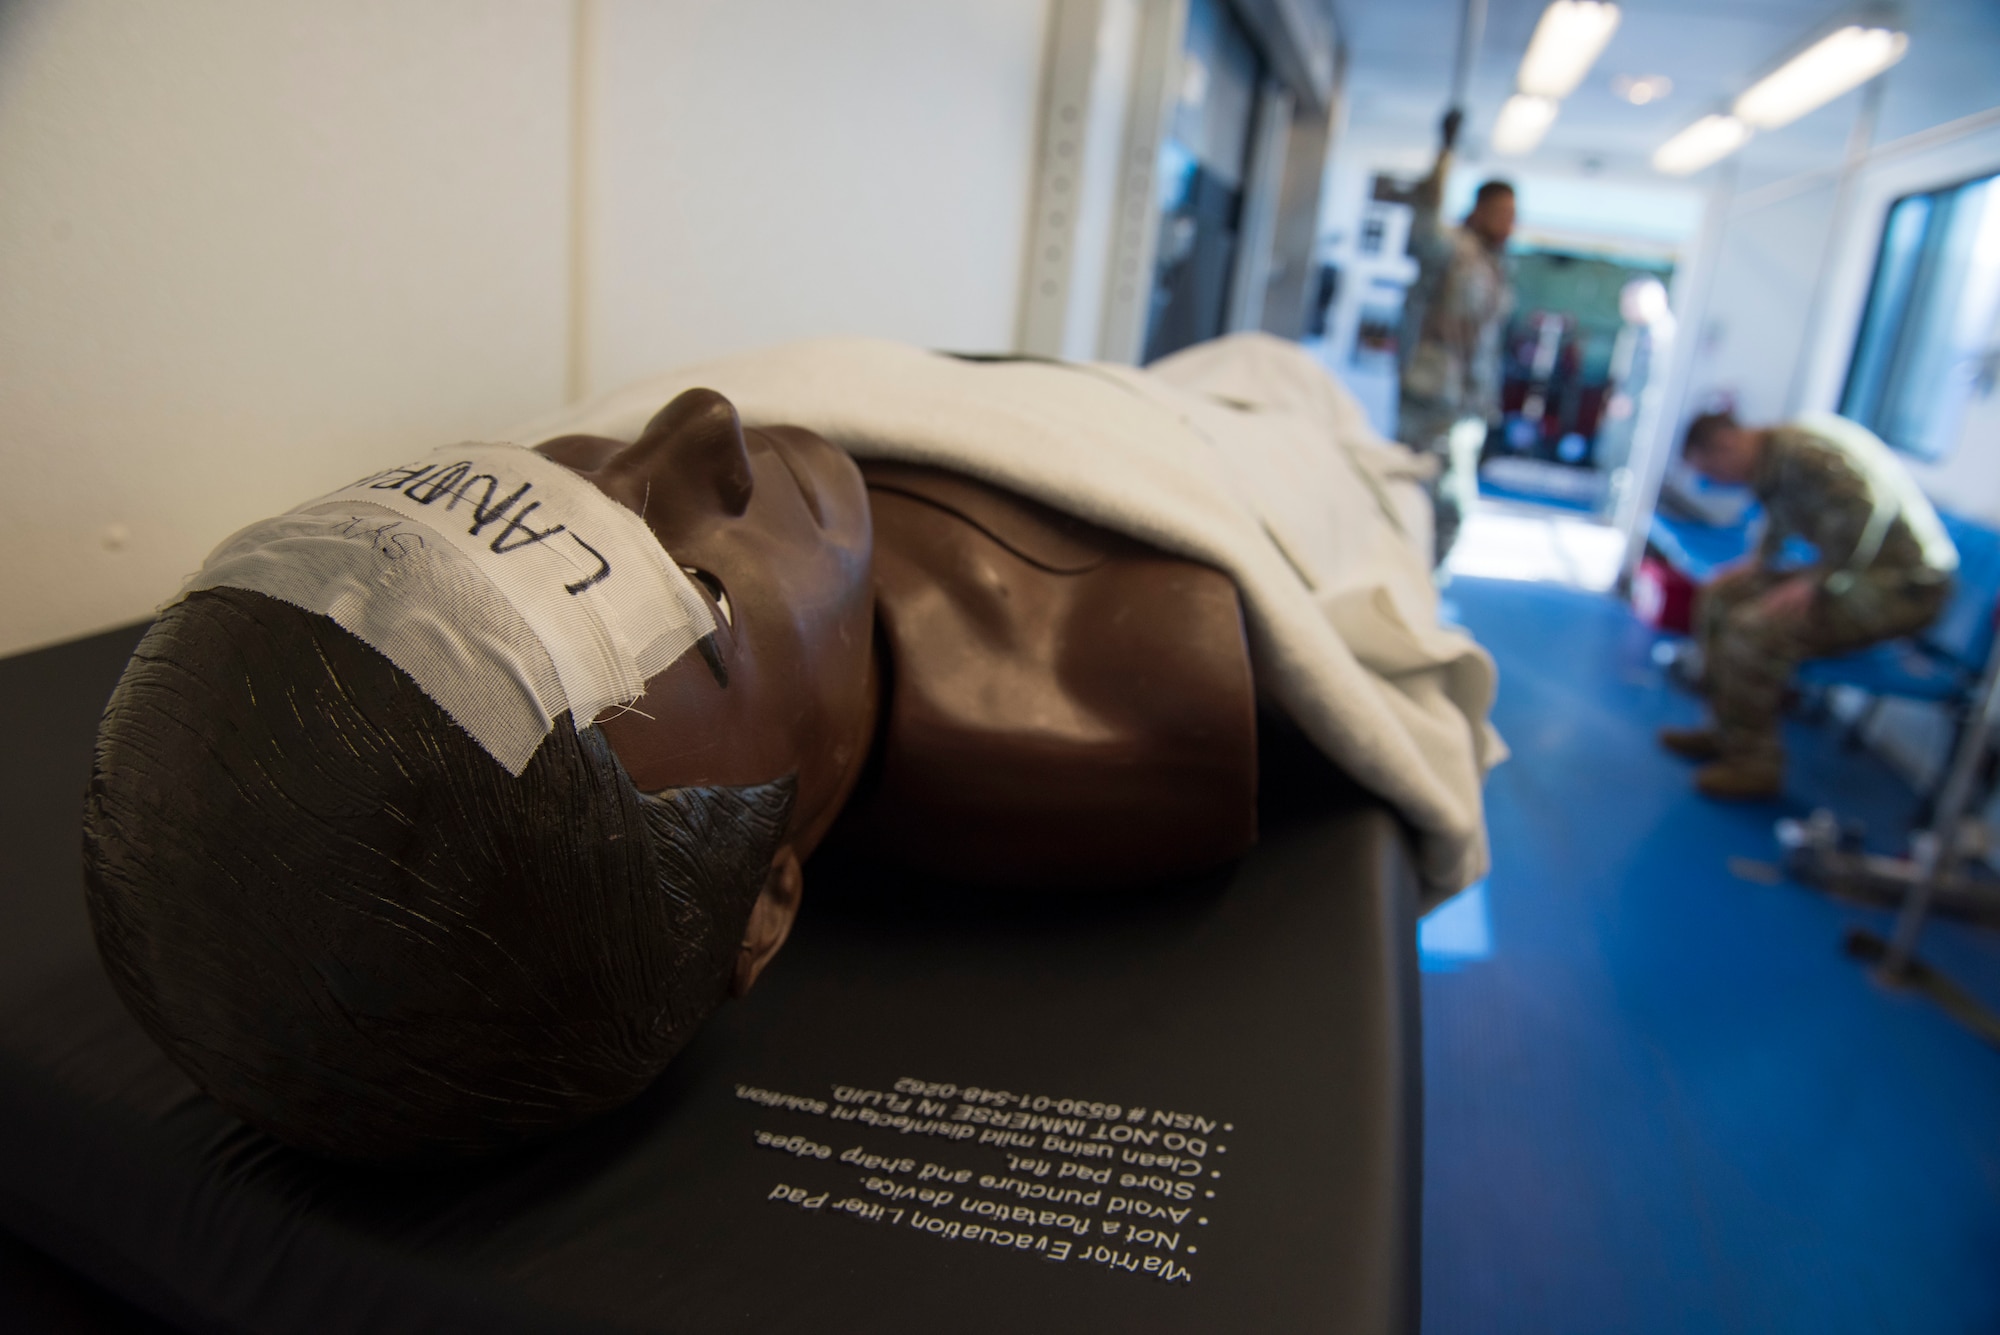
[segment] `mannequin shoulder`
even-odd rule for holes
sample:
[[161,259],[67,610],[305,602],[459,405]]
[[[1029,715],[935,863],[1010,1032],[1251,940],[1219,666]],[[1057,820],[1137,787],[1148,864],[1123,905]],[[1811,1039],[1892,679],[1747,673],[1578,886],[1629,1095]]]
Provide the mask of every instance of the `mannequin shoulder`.
[[[861,468],[872,499],[888,499],[892,512],[899,503],[914,503],[976,531],[1021,559],[1053,574],[1075,574],[1098,568],[1115,554],[1144,550],[1143,546],[1048,506],[960,474],[934,468],[882,461],[862,461]],[[891,542],[902,535],[892,528]]]

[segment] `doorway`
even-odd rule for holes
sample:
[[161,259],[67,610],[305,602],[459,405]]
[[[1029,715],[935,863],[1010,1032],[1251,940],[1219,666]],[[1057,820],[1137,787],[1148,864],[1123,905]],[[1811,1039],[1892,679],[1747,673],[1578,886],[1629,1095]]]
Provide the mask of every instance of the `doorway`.
[[1224,333],[1244,218],[1252,141],[1266,66],[1254,43],[1223,0],[1190,0],[1179,91],[1159,153],[1160,232],[1143,358],[1147,362]]

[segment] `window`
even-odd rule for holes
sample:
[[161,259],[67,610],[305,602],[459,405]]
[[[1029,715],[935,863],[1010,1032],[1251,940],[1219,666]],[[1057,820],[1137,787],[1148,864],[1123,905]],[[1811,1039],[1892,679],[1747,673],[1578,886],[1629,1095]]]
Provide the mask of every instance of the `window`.
[[1954,447],[1965,406],[1974,393],[1990,392],[2000,339],[2000,175],[1900,198],[1889,210],[1868,299],[1841,400],[1841,414],[1868,427],[1893,446],[1928,460],[1940,459]]

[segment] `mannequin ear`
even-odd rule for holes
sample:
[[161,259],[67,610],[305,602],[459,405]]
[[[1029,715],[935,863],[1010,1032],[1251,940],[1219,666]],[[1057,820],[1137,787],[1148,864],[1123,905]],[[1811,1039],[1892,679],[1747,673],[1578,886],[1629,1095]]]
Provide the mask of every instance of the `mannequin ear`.
[[[684,480],[688,491],[714,503],[730,518],[743,514],[752,496],[753,476],[740,420],[734,406],[720,392],[696,388],[680,394],[650,420],[640,437],[611,464],[615,471],[636,473],[650,469],[658,455],[671,454],[675,476]],[[667,499],[664,494],[648,503]]]
[[796,853],[788,843],[774,857],[764,887],[753,909],[737,958],[729,990],[731,997],[740,998],[748,993],[767,964],[785,942],[797,914],[803,887],[802,869]]

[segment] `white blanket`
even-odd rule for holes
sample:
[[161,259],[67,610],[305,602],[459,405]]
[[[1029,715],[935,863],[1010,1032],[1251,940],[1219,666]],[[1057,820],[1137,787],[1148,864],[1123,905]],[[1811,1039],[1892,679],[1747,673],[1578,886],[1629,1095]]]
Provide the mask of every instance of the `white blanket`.
[[1491,660],[1470,638],[1439,626],[1419,510],[1396,501],[1412,493],[1410,456],[1373,435],[1349,393],[1297,346],[1264,335],[1240,335],[1198,347],[1142,370],[1117,365],[966,361],[895,343],[861,339],[819,340],[742,354],[663,374],[530,424],[509,438],[525,443],[571,432],[634,440],[652,414],[685,388],[709,387],[731,398],[747,425],[798,424],[855,454],[949,468],[1229,573],[1242,594],[1258,685],[1348,774],[1396,806],[1419,835],[1419,865],[1430,897],[1457,890],[1483,874],[1488,862],[1480,791],[1485,772],[1506,753],[1487,719],[1496,684]]

